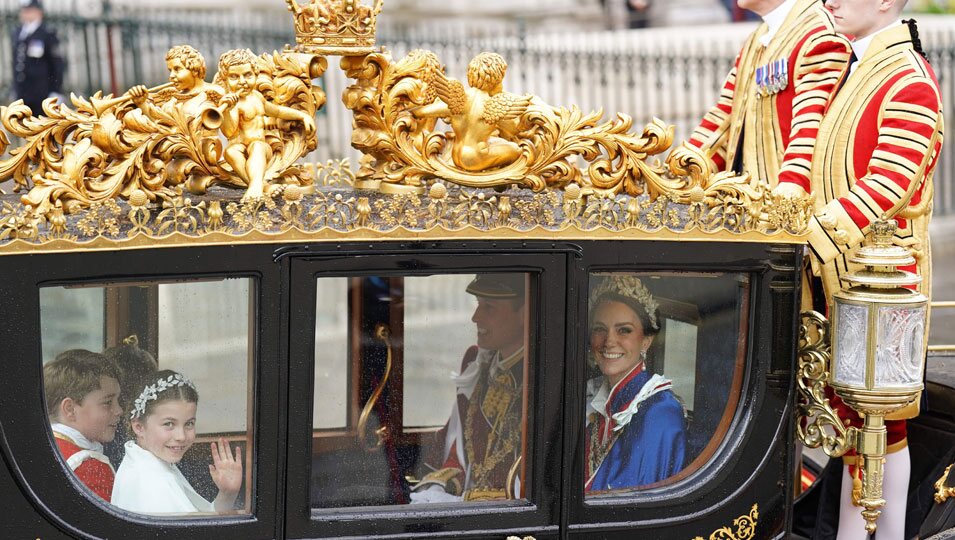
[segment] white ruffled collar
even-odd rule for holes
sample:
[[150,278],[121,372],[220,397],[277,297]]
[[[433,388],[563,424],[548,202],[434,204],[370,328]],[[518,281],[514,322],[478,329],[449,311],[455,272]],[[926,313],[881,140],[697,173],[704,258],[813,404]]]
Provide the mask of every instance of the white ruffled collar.
[[58,433],[74,443],[82,449],[102,453],[103,451],[103,444],[98,442],[91,441],[84,436],[81,432],[70,426],[60,423],[53,423],[51,426],[53,432]]

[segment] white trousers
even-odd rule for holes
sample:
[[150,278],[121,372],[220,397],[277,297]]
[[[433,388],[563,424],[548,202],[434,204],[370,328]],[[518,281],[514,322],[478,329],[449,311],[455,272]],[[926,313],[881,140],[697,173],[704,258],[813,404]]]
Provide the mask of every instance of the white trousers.
[[[905,540],[904,534],[910,472],[910,458],[907,446],[900,451],[886,455],[884,473],[883,494],[886,504],[878,518],[876,536],[877,540]],[[862,508],[853,505],[851,495],[853,482],[849,474],[849,467],[844,465],[840,503],[840,513],[837,540],[866,540],[865,522],[861,514]]]

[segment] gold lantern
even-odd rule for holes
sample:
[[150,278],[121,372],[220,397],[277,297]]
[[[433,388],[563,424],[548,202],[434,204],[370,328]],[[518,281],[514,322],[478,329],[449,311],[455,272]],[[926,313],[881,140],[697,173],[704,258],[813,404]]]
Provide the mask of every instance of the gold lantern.
[[[886,443],[885,416],[917,401],[923,386],[928,301],[925,295],[909,289],[921,283],[921,277],[897,268],[916,263],[907,249],[891,244],[897,226],[895,221],[880,220],[873,225],[869,244],[860,248],[850,261],[866,268],[845,277],[846,287],[833,295],[831,328],[834,336],[828,374],[808,368],[804,346],[801,356],[801,375],[806,379],[809,372],[816,371],[815,386],[800,380],[800,391],[803,397],[800,408],[806,416],[819,415],[825,418],[800,428],[800,437],[810,446],[823,446],[830,456],[837,457],[853,447],[859,455],[862,466],[862,493],[859,501],[868,532],[872,533],[885,502],[882,495],[883,471]],[[862,429],[845,428],[820,393],[806,390],[819,390],[825,383],[850,407],[862,415],[864,422]],[[820,436],[823,423],[836,429],[836,437]]]

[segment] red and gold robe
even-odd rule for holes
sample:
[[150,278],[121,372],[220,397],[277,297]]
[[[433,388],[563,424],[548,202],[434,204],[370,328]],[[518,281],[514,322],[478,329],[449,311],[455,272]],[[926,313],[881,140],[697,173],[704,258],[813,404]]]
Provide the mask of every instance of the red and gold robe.
[[[841,288],[840,278],[863,268],[849,261],[862,242],[872,222],[884,216],[897,221],[898,229],[892,242],[911,251],[917,262],[906,270],[920,274],[924,280],[917,289],[928,297],[931,292],[931,263],[928,224],[931,215],[932,177],[942,143],[943,121],[939,86],[932,68],[913,47],[908,27],[900,24],[878,33],[830,103],[820,127],[813,160],[811,191],[815,197],[816,213],[810,222],[809,244],[814,273],[821,278],[827,301]],[[904,448],[906,435],[904,422],[889,421],[889,452]],[[842,405],[840,414],[856,425],[862,425],[857,415]],[[917,405],[891,415],[897,418],[914,417],[918,411]]]
[[[831,94],[846,68],[851,52],[848,40],[835,32],[831,16],[819,0],[798,0],[766,47],[760,42],[770,29],[765,23],[749,36],[724,84],[717,104],[708,112],[684,146],[701,153],[707,158],[708,174],[730,170],[737,158],[741,159],[742,170],[774,186],[780,181],[796,182],[808,189],[812,151],[822,113]],[[769,95],[761,95],[756,80],[757,69],[785,59],[787,67],[787,83],[785,89]]]
[[78,479],[92,491],[107,502],[111,499],[115,476],[115,472],[108,460],[102,453],[82,448],[67,436],[54,431],[55,442],[63,457]]

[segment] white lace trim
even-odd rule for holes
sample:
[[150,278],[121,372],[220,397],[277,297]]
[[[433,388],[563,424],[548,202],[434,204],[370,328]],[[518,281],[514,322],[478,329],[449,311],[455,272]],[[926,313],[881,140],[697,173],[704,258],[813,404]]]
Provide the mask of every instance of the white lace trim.
[[639,410],[642,403],[651,397],[672,387],[672,381],[658,374],[654,374],[641,389],[625,410],[611,415],[616,424],[612,431],[620,431],[630,422],[632,418]]

